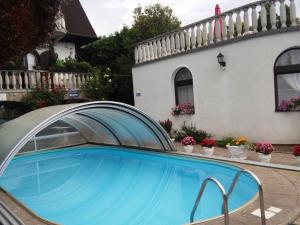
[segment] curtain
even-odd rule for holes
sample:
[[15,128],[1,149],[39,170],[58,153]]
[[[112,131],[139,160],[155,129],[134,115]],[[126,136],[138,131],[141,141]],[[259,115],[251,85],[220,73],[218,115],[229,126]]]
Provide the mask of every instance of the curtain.
[[287,74],[283,76],[283,78],[292,88],[300,93],[300,73],[295,73],[297,74]]
[[178,99],[178,103],[180,104],[189,103],[194,104],[193,86],[194,85],[188,85],[186,86],[179,86],[177,89]]

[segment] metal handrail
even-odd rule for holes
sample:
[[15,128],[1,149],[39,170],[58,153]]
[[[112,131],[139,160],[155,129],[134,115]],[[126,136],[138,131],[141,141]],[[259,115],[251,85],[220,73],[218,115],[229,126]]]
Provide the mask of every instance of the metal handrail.
[[208,181],[212,181],[215,185],[216,184],[222,194],[223,202],[224,219],[224,223],[225,225],[229,225],[229,221],[228,206],[228,198],[225,190],[221,183],[216,179],[212,177],[209,177],[205,179],[202,184],[193,208],[190,217],[190,221],[191,223],[194,222],[194,215],[199,204],[201,198],[208,182]]
[[[232,183],[228,191],[227,195],[228,199],[233,191],[236,184],[241,174],[245,173],[251,176],[255,181],[257,185],[259,192],[260,203],[261,217],[261,223],[262,225],[266,225],[266,220],[264,207],[264,203],[263,192],[262,185],[259,179],[255,174],[250,171],[246,170],[241,170],[236,174]],[[222,212],[227,210],[229,209],[224,208],[223,207]]]

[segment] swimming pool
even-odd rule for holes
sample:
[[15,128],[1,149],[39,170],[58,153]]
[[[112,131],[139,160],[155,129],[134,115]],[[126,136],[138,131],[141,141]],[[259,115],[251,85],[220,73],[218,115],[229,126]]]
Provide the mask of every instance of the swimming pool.
[[[227,164],[206,160],[202,160],[160,153],[126,149],[118,147],[82,147],[35,153],[17,157],[12,161],[0,180],[1,186],[38,215],[50,221],[66,225],[179,225],[189,223],[189,217],[195,200],[203,180],[208,177],[212,176],[218,179],[227,191],[239,168]],[[218,189],[209,182],[195,216],[195,221],[207,219],[221,215],[222,199]],[[229,211],[235,210],[251,200],[258,191],[253,179],[243,174],[229,200]]]

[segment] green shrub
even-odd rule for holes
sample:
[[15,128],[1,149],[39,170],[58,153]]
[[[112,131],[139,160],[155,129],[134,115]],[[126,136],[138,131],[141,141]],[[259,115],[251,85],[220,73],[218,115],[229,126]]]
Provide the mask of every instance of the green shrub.
[[216,141],[218,147],[222,147],[225,148],[227,144],[232,142],[234,139],[234,137],[228,136],[229,137],[225,137],[221,139]]
[[199,130],[193,125],[192,124],[189,126],[185,124],[180,128],[182,129],[178,130],[175,130],[174,132],[175,136],[175,140],[177,141],[181,141],[185,136],[191,136],[195,139],[196,143],[200,143],[203,139],[211,137],[212,135],[203,130]]

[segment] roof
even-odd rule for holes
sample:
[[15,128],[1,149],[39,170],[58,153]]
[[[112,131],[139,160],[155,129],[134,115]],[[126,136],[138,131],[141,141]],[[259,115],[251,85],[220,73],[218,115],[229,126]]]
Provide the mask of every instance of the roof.
[[63,1],[61,8],[65,18],[66,27],[67,31],[67,35],[61,40],[76,42],[80,45],[86,44],[93,41],[97,39],[97,36],[79,0],[70,0],[68,1]]
[[[41,131],[57,121],[62,121],[70,125],[77,130],[83,136],[87,143],[94,143],[94,139],[89,137],[98,137],[97,143],[100,144],[123,146],[141,149],[147,149],[165,151],[174,151],[176,150],[170,138],[163,128],[156,122],[144,113],[136,108],[122,103],[103,101],[92,102],[76,104],[60,105],[43,108],[33,111],[15,119],[0,125],[0,140],[6,140],[0,142],[0,176],[13,158],[26,144]],[[89,136],[89,133],[94,134]]]

